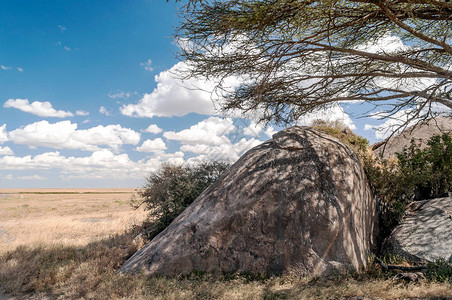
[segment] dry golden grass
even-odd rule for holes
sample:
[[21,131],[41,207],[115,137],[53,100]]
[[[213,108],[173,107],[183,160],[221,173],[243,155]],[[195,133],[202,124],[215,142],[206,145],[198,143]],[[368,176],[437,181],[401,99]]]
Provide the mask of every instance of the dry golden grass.
[[[402,299],[413,298],[436,299],[452,299],[452,283],[438,283],[426,281],[415,283],[399,283],[391,280],[391,274],[384,274],[378,267],[372,267],[361,274],[338,276],[326,279],[320,279],[288,275],[270,278],[252,278],[241,275],[231,275],[193,274],[186,277],[171,278],[167,277],[147,277],[140,275],[120,275],[115,272],[123,262],[143,245],[133,238],[142,230],[132,224],[142,220],[144,213],[131,210],[127,203],[131,193],[102,194],[16,194],[7,194],[13,196],[0,198],[0,226],[7,227],[16,238],[14,242],[0,244],[0,286],[15,299],[220,299],[228,300],[233,299]],[[84,222],[88,219],[97,220]]]
[[137,224],[141,224],[147,214],[142,210],[134,210],[129,204],[131,197],[134,193],[134,189],[38,189],[34,190],[0,189],[0,253],[14,249],[18,246],[22,245],[47,244],[45,245],[58,244],[80,246],[105,238],[112,234],[119,234]]

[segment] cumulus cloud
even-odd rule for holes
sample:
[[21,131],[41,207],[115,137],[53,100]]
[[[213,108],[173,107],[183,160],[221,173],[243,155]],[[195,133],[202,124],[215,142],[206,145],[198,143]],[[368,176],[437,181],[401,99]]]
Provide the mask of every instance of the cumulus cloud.
[[139,143],[140,139],[140,133],[128,128],[124,128],[119,125],[98,126],[83,130],[77,130],[78,125],[69,121],[63,121],[52,124],[46,121],[40,121],[24,126],[12,131],[8,135],[10,140],[15,143],[25,145],[31,148],[41,147],[45,147],[57,149],[77,149],[89,151],[95,151],[101,149],[97,146],[105,145],[117,152],[122,144],[130,144],[135,145]]
[[251,123],[248,127],[244,128],[243,133],[245,135],[249,136],[253,136],[258,137],[261,131],[263,130],[264,126],[261,124],[257,124],[253,122],[251,122]]
[[277,133],[277,129],[276,131],[275,128],[271,126],[267,128],[264,133],[270,138],[272,138],[273,134]]
[[6,124],[2,124],[4,125],[0,126],[0,144],[2,144],[4,142],[8,141],[8,137],[6,129]]
[[124,166],[130,162],[127,154],[121,154],[117,155],[106,149],[93,152],[90,156],[84,157],[67,157],[60,155],[59,151],[42,153],[33,157],[31,155],[20,157],[7,156],[0,158],[0,167],[7,169],[16,169],[20,170],[27,169],[37,169],[60,168],[70,170],[71,167],[76,168],[87,166],[94,167],[117,167]]
[[[212,102],[218,100],[222,97],[215,98],[211,93],[215,88],[217,80],[207,80],[204,78],[194,78],[183,81],[175,74],[179,74],[188,68],[186,62],[179,62],[170,69],[162,72],[154,77],[157,83],[157,87],[149,94],[144,94],[141,100],[136,104],[123,105],[120,110],[123,115],[134,117],[149,117],[160,116],[164,117],[177,116],[182,116],[191,113],[196,113],[206,115],[213,115],[219,113]],[[238,86],[238,79],[230,78],[226,80],[229,87]]]
[[23,157],[13,156],[6,156],[0,157],[0,169],[5,170],[25,170],[29,171],[38,170],[47,170],[51,169],[62,178],[67,180],[76,178],[85,179],[105,179],[105,178],[122,180],[131,179],[143,179],[149,172],[158,170],[162,162],[166,161],[174,163],[184,163],[183,153],[179,151],[175,153],[163,153],[153,157],[136,162],[132,161],[127,154],[116,154],[107,149],[102,149],[91,154],[92,155],[80,157],[64,156],[57,151],[53,152],[48,152],[33,156],[29,155]]
[[162,139],[160,138],[156,138],[158,139],[151,140],[149,139],[143,142],[143,144],[139,147],[136,148],[137,151],[142,152],[157,152],[162,151],[167,149],[166,145]]
[[203,144],[220,145],[230,140],[224,135],[232,132],[235,128],[235,127],[231,118],[210,117],[189,128],[178,132],[168,131],[163,134],[166,139],[179,141],[184,144]]
[[7,147],[1,147],[0,145],[0,155],[13,155],[14,153],[11,148]]
[[244,152],[261,143],[262,142],[254,138],[250,139],[243,138],[238,142],[233,144],[228,142],[218,145],[201,144],[189,145],[184,145],[180,148],[182,151],[191,152],[199,155],[195,157],[188,160],[188,162],[217,160],[233,162],[237,160]]
[[232,140],[237,129],[231,118],[210,117],[194,125],[187,129],[177,132],[168,131],[163,134],[166,139],[179,141],[182,145],[179,149],[184,152],[190,152],[199,155],[188,160],[190,162],[201,160],[223,160],[232,162],[238,159],[243,152],[262,142],[254,138],[250,139],[242,138],[237,141]]
[[375,40],[371,40],[356,47],[357,50],[365,51],[375,53],[393,53],[402,50],[408,50],[411,48],[408,46],[403,44],[403,41],[397,36],[392,35],[389,31],[380,38]]
[[25,112],[40,116],[41,117],[57,117],[59,118],[72,117],[73,113],[60,110],[55,110],[50,102],[46,101],[45,102],[35,101],[30,104],[28,99],[9,99],[4,103],[3,107],[8,108],[15,108]]
[[355,131],[356,127],[353,122],[349,115],[345,112],[341,105],[337,104],[337,103],[327,108],[318,109],[301,117],[297,121],[297,125],[307,126],[311,126],[312,122],[318,119],[328,121],[340,121],[350,128]]
[[142,131],[145,132],[155,134],[161,133],[163,131],[162,129],[157,126],[159,125],[153,124],[149,125],[145,130]]

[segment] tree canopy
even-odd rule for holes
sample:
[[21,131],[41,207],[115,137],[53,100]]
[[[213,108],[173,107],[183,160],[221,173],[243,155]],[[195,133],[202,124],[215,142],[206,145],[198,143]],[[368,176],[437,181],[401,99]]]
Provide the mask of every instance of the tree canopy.
[[[224,93],[226,100],[222,104],[223,110],[262,111],[260,119],[264,121],[293,122],[306,113],[344,101],[361,101],[371,104],[369,112],[381,112],[384,117],[405,115],[406,121],[432,117],[439,110],[452,109],[452,3],[445,0],[225,0],[189,0],[181,10],[182,21],[175,35],[181,45],[180,58],[189,64],[188,77],[203,76],[218,79],[218,90]],[[240,77],[241,84],[229,90],[226,79],[231,76]]]

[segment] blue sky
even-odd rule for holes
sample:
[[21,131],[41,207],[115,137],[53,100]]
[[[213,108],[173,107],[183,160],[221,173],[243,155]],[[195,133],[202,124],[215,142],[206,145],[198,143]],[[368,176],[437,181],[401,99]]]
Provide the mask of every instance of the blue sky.
[[[183,82],[173,74],[187,66],[173,57],[178,48],[171,37],[178,22],[176,4],[162,0],[100,1],[2,0],[0,14],[0,188],[138,187],[143,184],[145,175],[159,167],[165,161],[184,163],[194,160],[219,159],[235,160],[245,151],[270,137],[279,127],[257,125],[245,119],[229,118],[219,115],[208,94],[191,87],[212,88],[215,83],[200,79]],[[346,106],[338,106],[327,112],[320,112],[301,121],[305,125],[315,118],[341,119],[356,131],[373,142],[378,140],[368,124],[377,124],[376,120],[352,118],[354,113],[359,114],[363,107],[351,104]]]

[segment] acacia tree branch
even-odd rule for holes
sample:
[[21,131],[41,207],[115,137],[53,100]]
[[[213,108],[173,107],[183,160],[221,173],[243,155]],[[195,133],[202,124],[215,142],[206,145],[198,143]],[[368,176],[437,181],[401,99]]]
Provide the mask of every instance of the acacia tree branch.
[[309,42],[309,44],[320,47],[325,50],[329,50],[344,53],[348,53],[359,56],[387,62],[403,63],[423,70],[434,72],[446,78],[452,79],[452,71],[447,70],[436,66],[429,63],[425,61],[418,59],[407,58],[407,57],[400,55],[383,55],[354,49],[346,48],[342,48],[334,46],[327,45],[315,42]]
[[442,47],[446,51],[450,54],[452,54],[452,47],[446,43],[427,36],[418,31],[399,20],[395,14],[385,5],[385,1],[379,1],[377,4],[388,17],[388,18],[396,24],[401,28],[402,28],[408,32],[421,39],[428,42]]

